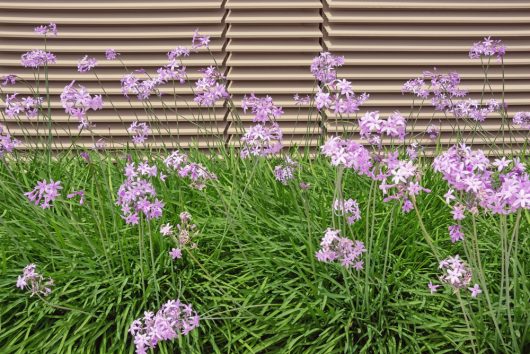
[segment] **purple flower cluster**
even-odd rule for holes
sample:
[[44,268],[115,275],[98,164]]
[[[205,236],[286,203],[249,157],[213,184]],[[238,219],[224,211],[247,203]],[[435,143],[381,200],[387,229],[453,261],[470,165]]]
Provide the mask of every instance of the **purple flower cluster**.
[[336,213],[341,216],[345,216],[348,224],[352,225],[357,221],[361,219],[361,214],[358,202],[352,199],[344,200],[336,199],[333,204],[333,208]]
[[[324,89],[319,87],[315,96],[315,103],[318,110],[331,109],[336,114],[350,114],[358,111],[360,106],[369,98],[368,94],[364,93],[357,95],[351,91],[351,82],[344,80],[338,80],[330,84]],[[336,90],[339,90],[339,92],[332,93]]]
[[15,93],[11,95],[6,95],[5,103],[6,105],[5,112],[7,117],[12,118],[18,117],[23,114],[28,118],[35,118],[38,114],[38,110],[42,105],[43,101],[43,97],[31,97],[31,96],[20,98],[17,97],[18,93]]
[[453,243],[460,241],[462,241],[464,238],[464,234],[462,231],[461,225],[450,225],[448,228],[451,241]]
[[134,121],[128,128],[127,130],[128,132],[133,134],[132,140],[134,144],[143,144],[147,138],[149,134],[150,130],[149,126],[144,122],[139,123],[138,121]]
[[195,94],[194,101],[200,105],[200,106],[213,107],[217,101],[225,99],[229,97],[225,84],[222,82],[225,80],[225,76],[212,66],[200,70],[204,75],[195,83]]
[[254,115],[253,122],[264,123],[270,121],[274,121],[282,116],[284,112],[281,107],[276,106],[273,102],[272,98],[268,95],[262,98],[259,98],[252,94],[247,98],[246,94],[242,100],[241,106],[246,114],[249,108]]
[[34,32],[38,34],[40,34],[46,36],[49,34],[55,36],[57,36],[57,27],[55,23],[50,23],[47,25],[41,25],[37,27],[34,28]]
[[165,84],[170,81],[179,81],[182,85],[186,80],[186,67],[180,65],[174,60],[170,60],[168,64],[157,69],[157,76],[143,80],[139,79],[135,74],[144,74],[145,70],[141,69],[133,71],[133,73],[125,75],[121,80],[121,88],[122,94],[129,99],[129,94],[135,94],[139,100],[147,100],[153,94],[161,95],[161,93],[157,90],[159,86]]
[[48,296],[51,292],[51,288],[54,284],[53,280],[49,277],[46,281],[43,276],[36,272],[36,264],[28,264],[23,270],[23,274],[17,277],[16,287],[22,289],[22,290],[27,289],[31,292],[31,296],[36,295]]
[[13,85],[16,83],[17,77],[17,76],[12,74],[8,74],[1,77],[0,80],[2,80],[2,82],[0,85],[0,87],[5,87],[9,85]]
[[309,95],[302,97],[298,94],[296,94],[293,96],[293,100],[294,100],[296,105],[299,106],[307,105],[310,103],[311,99]]
[[363,267],[363,262],[360,258],[366,250],[363,242],[357,240],[353,241],[347,238],[339,236],[341,231],[328,228],[325,233],[325,234],[320,243],[321,248],[316,254],[317,259],[322,262],[328,262],[339,261],[341,265],[347,268],[351,266],[357,270],[361,270]]
[[[433,165],[434,170],[441,173],[450,186],[466,195],[466,206],[458,203],[454,206],[454,218],[458,220],[464,218],[464,209],[475,213],[479,206],[496,214],[507,214],[515,212],[520,209],[530,209],[530,184],[529,175],[525,171],[526,166],[516,158],[512,160],[498,159],[491,163],[482,150],[473,151],[467,146],[463,144],[451,147],[433,160]],[[451,192],[445,195],[447,202],[455,199]]]
[[433,140],[437,139],[440,135],[440,128],[437,126],[432,124],[427,127],[425,132],[430,139]]
[[156,198],[156,191],[153,185],[148,180],[143,178],[144,176],[151,177],[156,177],[158,173],[156,165],[150,166],[147,162],[141,163],[136,167],[134,162],[126,164],[125,171],[125,175],[126,179],[119,188],[116,204],[121,207],[122,217],[127,224],[138,224],[140,213],[144,215],[147,220],[154,219],[161,217],[163,211],[164,203]]
[[77,67],[79,72],[88,72],[92,69],[97,66],[97,61],[95,58],[91,57],[89,59],[88,55],[85,55],[78,63]]
[[[391,153],[382,161],[381,168],[381,173],[375,178],[383,180],[379,187],[385,195],[389,195],[382,200],[385,202],[392,200],[403,200],[402,211],[406,213],[412,210],[414,206],[411,199],[422,192],[430,193],[430,190],[425,188],[420,185],[420,174],[417,168],[412,161],[401,160],[397,159],[397,153]],[[389,194],[390,191],[394,193]]]
[[439,269],[441,269],[443,274],[439,277],[440,281],[449,285],[455,290],[461,289],[467,287],[471,281],[472,277],[472,273],[470,268],[457,254],[456,256],[447,258],[439,262]]
[[299,168],[299,163],[293,160],[288,156],[286,156],[284,163],[283,163],[274,167],[274,173],[275,179],[285,185],[287,185],[290,180],[294,179],[294,172]]
[[195,50],[202,47],[206,47],[207,48],[210,42],[210,37],[207,35],[203,35],[199,34],[198,29],[196,29],[193,34],[192,39],[192,49]]
[[489,57],[496,56],[498,61],[499,61],[504,57],[506,52],[506,48],[504,44],[503,44],[501,40],[494,40],[489,37],[485,37],[483,41],[474,43],[469,52],[469,58],[474,59],[480,58],[483,56]]
[[204,189],[206,186],[206,182],[210,180],[216,180],[217,176],[201,164],[188,161],[188,156],[175,149],[164,161],[167,168],[172,170],[177,171],[178,176],[182,178],[189,178],[191,181],[191,187],[200,190]]
[[344,140],[337,136],[329,139],[326,142],[321,148],[322,154],[327,157],[331,158],[331,164],[334,166],[341,166],[354,169],[358,173],[362,175],[371,175],[371,168],[373,167],[373,163],[370,152],[361,145],[352,140]]
[[177,258],[181,258],[182,254],[181,253],[182,248],[188,247],[192,249],[197,248],[197,244],[194,242],[192,242],[192,236],[197,233],[196,229],[197,227],[195,224],[191,223],[192,217],[190,213],[186,212],[181,212],[179,216],[181,223],[177,224],[176,231],[171,224],[168,223],[161,226],[160,232],[163,236],[172,237],[178,245],[178,248],[174,248],[169,252],[173,259]]
[[105,52],[105,58],[108,60],[116,60],[120,54],[116,50],[112,48],[107,48]]
[[92,126],[88,121],[86,115],[88,110],[98,110],[103,108],[102,95],[97,95],[91,96],[85,87],[79,84],[74,88],[75,80],[64,88],[60,96],[61,103],[66,113],[78,119],[79,123],[78,129],[87,129]]
[[521,127],[526,129],[530,129],[530,112],[518,112],[514,115],[513,120],[513,124]]
[[16,146],[20,144],[20,141],[11,137],[11,135],[6,131],[4,135],[4,131],[5,127],[4,126],[0,124],[0,158],[1,158],[7,153],[11,153]]
[[41,66],[45,66],[56,63],[56,56],[50,52],[46,52],[42,50],[33,50],[26,53],[22,54],[21,59],[21,64],[25,67],[37,68]]
[[469,118],[478,122],[483,122],[491,112],[499,111],[502,108],[499,102],[493,99],[489,100],[485,106],[482,106],[479,101],[471,99],[465,100],[461,99],[467,95],[467,92],[459,87],[461,80],[459,74],[455,72],[451,72],[447,74],[442,74],[434,70],[433,72],[425,71],[421,77],[407,81],[402,88],[402,93],[410,93],[422,99],[430,99],[432,104],[436,110],[451,113],[457,118]]
[[282,148],[282,142],[283,134],[277,122],[270,123],[258,124],[249,128],[240,140],[243,147],[240,152],[240,156],[244,159],[253,156],[265,156],[277,154]]
[[38,181],[36,187],[32,191],[24,193],[24,194],[28,199],[30,201],[44,209],[51,207],[51,203],[59,196],[59,192],[62,188],[60,180],[55,182],[51,179],[49,183],[45,180],[41,181]]
[[79,205],[83,205],[85,200],[85,194],[84,190],[78,190],[80,191],[75,191],[67,195],[67,198],[70,199],[74,198],[77,196],[81,197],[80,198],[79,201]]
[[488,115],[493,112],[498,111],[501,107],[499,102],[495,99],[491,99],[488,101],[486,106],[481,106],[478,100],[468,99],[469,100],[464,100],[454,104],[451,112],[458,118],[464,118],[468,117],[475,121],[480,122],[484,122]]
[[179,335],[186,335],[195,328],[199,326],[200,317],[192,308],[192,304],[184,304],[178,300],[171,300],[164,304],[155,314],[149,311],[144,312],[144,317],[133,321],[128,331],[134,336],[134,341],[136,348],[136,354],[146,354],[150,348],[155,348],[160,341],[176,339]]
[[343,56],[335,56],[328,52],[321,52],[320,55],[314,58],[311,65],[311,72],[316,80],[324,84],[328,84],[334,81],[337,77],[336,72],[336,67],[339,67],[343,65],[345,61]]
[[369,143],[373,145],[381,146],[381,136],[385,134],[390,137],[397,138],[401,140],[405,140],[406,128],[406,120],[399,112],[395,112],[389,116],[387,120],[383,120],[379,118],[379,111],[374,111],[372,112],[367,112],[359,121],[360,133],[361,137],[368,139]]

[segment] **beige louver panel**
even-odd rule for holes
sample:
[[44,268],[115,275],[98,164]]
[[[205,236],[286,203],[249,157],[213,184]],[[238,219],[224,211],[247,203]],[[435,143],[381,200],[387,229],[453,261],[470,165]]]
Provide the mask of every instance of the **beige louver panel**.
[[[68,116],[61,107],[59,96],[63,88],[73,80],[87,87],[90,94],[103,94],[104,110],[88,113],[88,120],[96,125],[92,132],[83,131],[75,141],[82,146],[91,146],[100,138],[104,138],[108,147],[122,147],[131,142],[127,129],[132,121],[148,122],[151,128],[151,137],[147,140],[148,146],[157,147],[189,146],[194,145],[206,148],[219,141],[223,142],[226,128],[226,110],[221,102],[215,109],[199,108],[193,101],[192,87],[200,76],[198,69],[210,65],[223,65],[225,60],[224,43],[224,21],[225,11],[222,0],[206,0],[184,1],[157,0],[151,2],[110,0],[106,1],[0,1],[0,77],[6,74],[15,74],[31,82],[35,79],[32,70],[20,66],[20,55],[32,49],[44,49],[42,38],[33,32],[33,26],[54,22],[58,25],[59,36],[48,38],[47,49],[57,55],[57,64],[50,66],[49,73],[54,138],[53,146],[57,148],[66,147],[78,133],[76,119]],[[183,85],[169,83],[161,87],[162,98],[153,95],[150,103],[140,101],[132,94],[130,102],[121,94],[120,79],[126,74],[138,69],[145,69],[146,74],[138,76],[143,79],[156,74],[156,69],[167,64],[166,53],[178,46],[190,47],[192,34],[197,27],[201,34],[211,35],[210,49],[214,58],[203,48],[183,61],[189,75],[189,82]],[[47,124],[41,120],[26,121],[23,117],[21,125],[9,121],[7,125],[13,136],[48,136]],[[98,66],[92,72],[82,73],[77,71],[77,62],[85,55],[98,59]],[[120,52],[123,62],[106,60],[104,53],[107,48],[113,48]],[[31,94],[23,84],[4,88],[4,93],[18,92],[21,96]],[[40,139],[32,139],[29,145],[33,146]],[[43,75],[41,70],[41,94],[43,91]],[[174,94],[178,95],[178,100],[174,101]]]
[[[304,96],[314,92],[314,81],[309,70],[311,59],[322,50],[320,42],[322,17],[320,12],[323,4],[318,0],[299,0],[295,1],[281,0],[227,0],[226,5],[228,12],[226,20],[228,27],[226,36],[228,41],[227,49],[228,55],[227,64],[229,68],[228,77],[230,81],[229,90],[234,96],[235,103],[239,108],[243,95],[253,93],[260,97],[270,94],[276,105],[283,107],[284,114],[278,121],[284,135],[284,145],[303,145],[307,142],[314,146],[320,133],[317,112],[307,106],[297,106],[292,98],[295,93]],[[237,145],[244,128],[253,125],[251,112],[244,113],[238,108],[238,115],[229,117],[232,123],[229,129],[232,144]]]
[[[480,99],[483,85],[483,76],[480,61],[468,59],[468,51],[472,44],[487,36],[503,40],[507,47],[507,54],[505,58],[505,95],[510,119],[516,111],[530,110],[530,2],[526,0],[491,1],[473,0],[420,1],[416,0],[394,1],[372,1],[324,0],[324,45],[326,50],[345,57],[346,65],[338,70],[339,76],[352,80],[356,91],[370,93],[370,98],[361,108],[360,115],[369,110],[379,110],[384,118],[397,109],[406,117],[411,112],[412,96],[401,94],[401,86],[406,80],[421,76],[424,70],[432,71],[435,66],[439,72],[457,71],[462,77],[461,87],[469,91],[469,97]],[[474,127],[434,111],[428,103],[417,116],[416,124],[410,124],[408,129],[420,144],[429,145],[434,143],[423,134],[429,124],[439,125],[441,132],[441,142],[445,144],[454,143],[457,136],[451,132],[460,130],[467,141],[488,149],[489,144],[502,142],[503,134],[499,132],[502,122],[499,115],[492,114],[483,125],[485,142],[478,136],[472,139],[469,133]],[[492,59],[488,75],[495,98],[501,100],[502,80],[501,65]],[[327,128],[330,133],[357,132],[359,127],[351,122],[338,122],[331,118]],[[527,138],[528,131],[512,129],[504,135],[504,139],[515,149]]]

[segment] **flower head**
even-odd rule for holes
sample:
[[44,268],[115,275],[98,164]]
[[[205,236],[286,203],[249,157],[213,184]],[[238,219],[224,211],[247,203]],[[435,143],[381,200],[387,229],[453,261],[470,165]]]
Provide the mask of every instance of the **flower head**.
[[177,339],[179,335],[186,335],[199,326],[200,317],[192,308],[192,304],[184,304],[177,300],[170,300],[161,307],[156,313],[146,311],[143,318],[139,318],[133,321],[129,329],[129,333],[133,336],[137,354],[145,354],[151,348],[155,348],[160,341]]
[[501,40],[494,40],[489,37],[485,37],[483,41],[474,43],[469,52],[469,58],[476,59],[482,57],[487,57],[496,56],[498,61],[499,61],[504,57],[506,52],[506,48],[504,44],[503,44]]
[[340,231],[328,228],[325,233],[325,234],[320,243],[321,248],[316,254],[317,259],[322,262],[328,262],[339,261],[341,265],[347,268],[353,265],[358,270],[362,269],[362,263],[359,263],[362,253],[367,252],[362,241],[354,241],[340,236]]
[[40,34],[46,36],[49,34],[54,35],[52,36],[57,36],[57,27],[55,23],[50,23],[47,25],[41,25],[37,27],[34,28],[35,33]]
[[79,72],[80,72],[84,73],[89,71],[97,65],[97,60],[94,58],[89,58],[86,54],[78,63],[77,67]]
[[22,289],[22,290],[27,289],[31,292],[31,296],[36,295],[48,296],[51,292],[51,287],[54,283],[52,279],[45,280],[43,276],[36,272],[36,264],[28,264],[23,270],[23,274],[17,277],[16,287]]
[[111,48],[107,49],[106,48],[105,55],[106,59],[109,60],[116,60],[120,54],[121,53],[116,52],[116,50]]
[[56,64],[56,56],[50,52],[46,52],[42,50],[33,50],[21,55],[21,64],[25,67],[37,68],[43,66],[47,66],[50,64]]
[[59,196],[59,192],[62,188],[60,181],[56,181],[50,180],[49,184],[46,180],[37,182],[37,186],[31,191],[23,194],[28,198],[29,202],[30,201],[44,209],[51,207],[51,203]]

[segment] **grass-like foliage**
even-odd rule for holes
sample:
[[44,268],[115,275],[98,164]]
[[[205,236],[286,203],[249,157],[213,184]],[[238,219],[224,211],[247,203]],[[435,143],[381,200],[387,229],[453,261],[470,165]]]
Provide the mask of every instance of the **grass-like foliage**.
[[[480,60],[485,74],[481,98],[467,99],[458,73],[428,72],[404,84],[403,91],[422,103],[404,115],[397,111],[384,118],[376,111],[357,114],[369,95],[353,93],[351,82],[336,77],[344,58],[323,52],[314,59],[310,69],[315,79],[315,95],[293,98],[304,112],[317,113],[320,134],[319,149],[285,147],[280,123],[283,112],[270,97],[244,96],[239,106],[253,115],[253,127],[245,127],[228,89],[222,67],[206,67],[195,85],[189,111],[204,114],[192,120],[200,127],[219,106],[225,107],[240,135],[239,148],[227,143],[225,131],[205,150],[196,146],[186,151],[146,144],[162,135],[160,106],[167,122],[184,119],[177,107],[176,85],[190,83],[182,60],[199,48],[208,50],[209,37],[194,32],[191,49],[178,47],[168,53],[168,62],[154,73],[127,69],[120,86],[127,102],[140,102],[144,115],[124,129],[133,139],[116,150],[107,149],[93,128],[92,111],[113,107],[121,123],[125,123],[98,78],[104,96],[90,94],[82,84],[69,83],[60,94],[61,107],[78,123],[78,133],[70,133],[71,145],[57,152],[47,67],[56,63],[55,55],[46,51],[48,37],[58,35],[55,24],[35,28],[44,38],[44,50],[33,50],[21,56],[21,64],[34,70],[37,87],[12,74],[2,78],[2,91],[23,83],[33,95],[23,97],[1,91],[4,108],[1,112],[6,127],[0,126],[0,353],[319,353],[517,353],[530,351],[530,267],[530,183],[526,151],[530,112],[509,113],[503,94],[500,101],[495,100],[487,73],[493,58],[504,68],[506,49],[501,41],[488,38],[473,45],[468,57]],[[97,59],[86,56],[79,61],[77,71],[97,76]],[[415,127],[425,102],[431,102],[429,127],[420,133]],[[485,129],[481,124],[492,114],[503,119],[498,133]],[[505,155],[495,159],[463,142],[477,142]],[[330,136],[326,129],[332,121],[345,124],[344,134]],[[14,127],[17,119],[26,139],[20,142],[7,127]],[[178,131],[168,130],[169,139],[180,147]],[[94,146],[90,149],[76,140],[87,135]],[[106,53],[106,60],[123,60],[110,48]],[[164,99],[172,85],[174,104]],[[427,138],[432,140],[431,149],[420,146]],[[447,125],[454,127],[447,141]],[[446,119],[433,119],[440,111]]]
[[[275,180],[273,172],[274,161],[232,158],[216,159],[193,153],[189,156],[217,174],[218,180],[202,190],[192,189],[184,178],[169,174],[165,182],[156,182],[157,196],[165,202],[164,215],[158,220],[128,226],[120,217],[115,194],[123,179],[124,159],[92,152],[89,161],[73,154],[52,161],[52,178],[63,181],[63,194],[54,201],[52,208],[43,209],[28,202],[23,193],[32,189],[35,181],[47,178],[47,160],[36,154],[33,159],[0,166],[1,245],[0,316],[1,322],[0,347],[4,353],[17,352],[132,352],[134,345],[127,331],[132,321],[148,310],[155,310],[168,300],[177,298],[192,304],[201,317],[200,327],[185,337],[158,345],[160,352],[209,353],[285,352],[302,353],[382,352],[472,352],[471,343],[480,351],[494,352],[504,350],[498,339],[483,295],[473,299],[464,288],[461,298],[467,316],[472,318],[468,328],[458,299],[450,286],[431,294],[426,284],[430,281],[436,282],[440,273],[436,259],[424,239],[415,213],[403,214],[397,203],[383,203],[370,180],[346,170],[342,179],[344,196],[357,198],[362,216],[346,233],[347,237],[363,240],[366,245],[364,270],[345,269],[340,264],[318,262],[315,256],[321,238],[331,221],[336,172],[325,159],[300,158],[301,168],[295,179],[286,186]],[[502,294],[500,245],[503,225],[491,217],[480,215],[476,217],[478,245],[495,316],[510,349],[509,326]],[[528,335],[528,260],[529,216],[527,212],[508,216],[506,221],[513,226],[519,217],[519,237],[510,271],[518,275],[510,280],[511,305],[517,344],[521,350]],[[441,197],[447,187],[438,175],[426,174],[423,184],[433,191],[417,198],[424,224],[442,256],[465,254],[461,243],[451,244],[447,231],[453,217]],[[159,228],[164,223],[177,224],[182,210],[190,213],[198,229],[193,237],[198,247],[184,250],[182,259],[173,260],[168,253],[174,245],[170,238],[160,235]],[[56,281],[48,297],[32,296],[14,287],[17,277],[28,263],[36,263],[40,272]],[[84,205],[64,196],[71,190],[85,190]],[[162,157],[153,152],[148,159],[163,169]],[[306,189],[298,187],[301,180],[311,186]]]

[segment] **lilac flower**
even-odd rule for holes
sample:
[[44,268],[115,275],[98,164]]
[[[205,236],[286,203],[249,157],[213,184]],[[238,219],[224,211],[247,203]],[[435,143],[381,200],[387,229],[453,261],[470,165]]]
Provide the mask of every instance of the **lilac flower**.
[[442,271],[443,274],[440,277],[440,281],[449,285],[456,290],[461,289],[467,287],[470,282],[472,278],[472,274],[471,270],[467,264],[457,255],[453,257],[449,257],[445,259],[440,262],[439,267]]
[[12,118],[18,117],[23,114],[29,119],[34,118],[38,115],[38,110],[42,105],[43,101],[43,97],[33,97],[29,96],[21,98],[17,98],[18,93],[15,93],[11,95],[6,95],[5,103],[6,105],[5,112],[7,117]]
[[428,137],[432,140],[436,140],[440,135],[440,128],[432,124],[426,128],[426,133]]
[[97,60],[94,58],[89,58],[86,54],[78,63],[77,67],[79,72],[80,72],[84,73],[89,71],[97,65]]
[[5,87],[9,85],[13,85],[16,83],[17,77],[16,75],[9,74],[1,77],[0,80],[2,80],[2,82],[0,85],[0,87]]
[[485,37],[483,41],[474,43],[469,52],[469,58],[474,59],[481,58],[479,57],[485,56],[487,57],[496,56],[499,62],[504,56],[506,52],[506,48],[504,44],[503,44],[501,40],[494,40],[489,37]]
[[179,177],[184,178],[188,178],[191,180],[190,187],[200,190],[205,189],[207,181],[217,179],[217,176],[211,172],[204,166],[198,163],[188,162],[188,156],[175,149],[164,161],[165,164],[168,169],[176,171]]
[[77,197],[75,196],[80,196],[79,205],[83,205],[85,200],[85,194],[84,190],[78,190],[80,191],[75,191],[67,195],[67,199],[71,199]]
[[369,98],[369,94],[363,93],[355,96],[354,92],[344,95],[339,92],[332,94],[326,90],[337,90],[337,86],[333,83],[332,83],[324,89],[319,87],[315,96],[315,103],[318,110],[328,109],[332,110],[336,114],[341,114],[341,115],[354,113],[358,111],[360,106]]
[[513,120],[513,124],[521,127],[525,129],[530,129],[530,112],[518,112],[514,115]]
[[202,35],[198,33],[199,29],[196,29],[193,34],[192,41],[192,49],[196,50],[197,49],[202,47],[206,47],[207,48],[210,42],[210,36],[204,35]]
[[500,172],[507,168],[510,164],[513,161],[511,160],[507,160],[506,157],[502,157],[501,159],[495,159],[491,166],[493,166],[497,167],[497,171]]
[[173,234],[173,226],[168,223],[164,224],[163,224],[160,229],[160,233],[164,236],[169,236]]
[[304,182],[300,182],[299,186],[301,190],[307,190],[312,186],[308,183]]
[[20,144],[20,141],[11,137],[11,135],[6,131],[5,135],[4,132],[5,127],[4,126],[0,124],[0,158],[1,158],[7,153],[11,153],[14,149],[16,146]]
[[134,342],[136,347],[136,354],[146,354],[149,349],[155,348],[160,341],[177,339],[179,335],[186,335],[199,326],[200,317],[192,308],[192,304],[184,304],[178,300],[171,300],[164,304],[155,314],[149,311],[144,312],[144,317],[134,320],[130,326],[129,331],[134,338]]
[[334,166],[343,166],[347,168],[351,168],[361,175],[372,175],[371,169],[373,165],[373,162],[369,151],[361,145],[352,140],[344,140],[339,137],[331,137],[321,148],[322,154],[327,157],[331,157],[331,164]]
[[143,144],[147,138],[149,134],[150,130],[149,126],[144,122],[140,123],[136,121],[134,121],[129,127],[127,130],[129,133],[133,133],[133,135],[132,140],[134,144]]
[[46,52],[42,50],[33,50],[26,53],[21,56],[21,64],[25,67],[37,68],[41,66],[46,66],[50,64],[56,64],[56,56],[50,52]]
[[182,253],[181,249],[177,248],[172,248],[169,252],[170,255],[173,260],[182,258]]
[[286,155],[285,162],[280,165],[275,166],[274,171],[275,179],[285,185],[287,185],[290,180],[294,179],[294,174],[299,165],[296,161],[294,161],[288,156]]
[[513,213],[520,209],[530,209],[530,182],[528,174],[525,170],[525,165],[515,158],[509,165],[507,160],[500,160],[495,163],[491,163],[482,150],[474,151],[462,144],[451,148],[434,159],[433,168],[436,172],[440,172],[451,187],[463,193],[466,197],[467,202],[466,206],[459,204],[453,207],[453,216],[456,221],[464,217],[464,210],[476,211],[479,206],[496,214],[504,214]]
[[372,112],[368,112],[359,120],[360,136],[368,140],[371,144],[381,146],[381,136],[385,134],[390,137],[394,137],[402,140],[405,138],[406,122],[405,118],[398,112],[396,112],[389,116],[387,120],[380,120],[378,111],[374,111]]
[[84,159],[85,161],[85,162],[89,163],[90,161],[90,155],[86,152],[81,152],[80,155],[80,157]]
[[57,36],[57,27],[55,23],[51,23],[47,25],[42,25],[34,28],[35,33],[40,34],[45,36],[49,34],[54,35],[52,36]]
[[120,53],[117,53],[115,49],[109,48],[110,49],[106,49],[105,54],[106,59],[109,60],[116,60]]
[[497,111],[501,108],[499,102],[493,99],[488,101],[488,104],[485,106],[481,106],[478,100],[469,99],[467,100],[461,101],[454,104],[450,110],[454,114],[456,118],[469,118],[475,121],[480,122],[484,122],[488,115],[493,112]]
[[438,288],[441,285],[433,285],[431,281],[428,283],[428,287],[429,289],[431,294],[432,294],[436,293]]
[[294,102],[295,100],[295,105],[300,106],[309,104],[311,99],[309,95],[302,97],[299,94],[295,94],[293,97]]
[[143,214],[147,220],[155,219],[161,217],[163,211],[164,203],[156,198],[156,191],[153,185],[147,180],[142,177],[153,177],[153,171],[157,170],[151,166],[151,168],[137,168],[133,162],[127,164],[124,172],[126,179],[119,188],[116,204],[121,207],[122,217],[127,224],[138,224],[140,214]]
[[282,148],[282,142],[283,134],[278,124],[275,121],[274,123],[258,124],[248,129],[240,140],[243,147],[240,153],[241,158],[245,159],[251,156],[266,156],[278,153]]
[[137,70],[133,73],[125,75],[121,80],[121,89],[122,93],[125,97],[129,98],[129,94],[135,94],[139,100],[145,100],[149,98],[155,92],[158,85],[157,81],[153,79],[145,80],[141,80],[136,77],[134,73],[141,72]]
[[333,208],[337,215],[345,216],[348,224],[353,224],[357,221],[361,219],[361,214],[358,203],[354,199],[349,199],[345,201],[344,200],[336,199],[333,204]]
[[274,105],[272,98],[268,96],[261,98],[256,97],[253,93],[250,97],[244,96],[241,106],[246,114],[249,107],[254,115],[253,122],[265,123],[270,121],[274,121],[282,116],[284,112],[281,107]]
[[481,293],[482,293],[482,290],[481,290],[479,285],[478,284],[474,284],[474,286],[467,289],[470,290],[471,294],[472,297],[475,298]]
[[51,179],[49,183],[45,180],[37,182],[37,186],[31,191],[23,194],[28,198],[29,202],[30,201],[44,209],[51,207],[51,203],[59,196],[59,192],[62,188],[60,180],[55,182]]
[[178,58],[190,56],[190,50],[187,48],[181,46],[177,46],[176,48],[172,50],[167,53],[168,60],[173,61]]
[[311,72],[317,81],[321,82],[325,84],[330,83],[336,79],[336,67],[342,66],[345,61],[343,56],[335,56],[328,52],[322,52],[319,56],[314,58],[311,65]]
[[92,148],[93,150],[98,151],[105,150],[106,146],[106,141],[104,138],[100,138],[95,142],[93,147]]
[[195,83],[195,94],[194,101],[200,105],[200,106],[213,107],[216,102],[220,100],[226,99],[229,95],[223,82],[225,80],[225,76],[212,66],[201,70],[200,70],[204,75]]
[[464,239],[464,235],[461,229],[461,225],[451,225],[448,227],[450,238],[451,238],[451,242],[454,243],[458,241],[462,241]]
[[31,296],[37,295],[48,296],[51,292],[51,287],[54,283],[52,279],[45,280],[43,276],[35,271],[37,266],[34,264],[28,264],[23,270],[23,274],[17,277],[16,287],[22,289],[22,290],[27,289],[31,292]]
[[433,72],[425,71],[421,77],[407,81],[402,88],[402,93],[410,93],[424,100],[430,98],[432,104],[436,110],[446,112],[453,110],[455,100],[468,94],[465,90],[458,88],[461,81],[459,74],[455,72],[451,72],[447,74],[440,74],[435,69]]
[[[320,244],[321,248],[316,254],[317,259],[322,262],[340,261],[341,265],[347,268],[356,262],[358,262],[363,253],[366,252],[363,242],[359,241],[353,241],[347,238],[339,236],[341,231],[328,228]],[[354,267],[358,270],[362,269],[362,263],[356,263]]]
[[61,103],[66,113],[78,119],[79,123],[78,129],[88,129],[95,126],[88,122],[86,115],[88,110],[99,110],[103,108],[102,95],[97,95],[91,96],[83,85],[78,85],[74,88],[75,80],[64,88],[60,96]]

